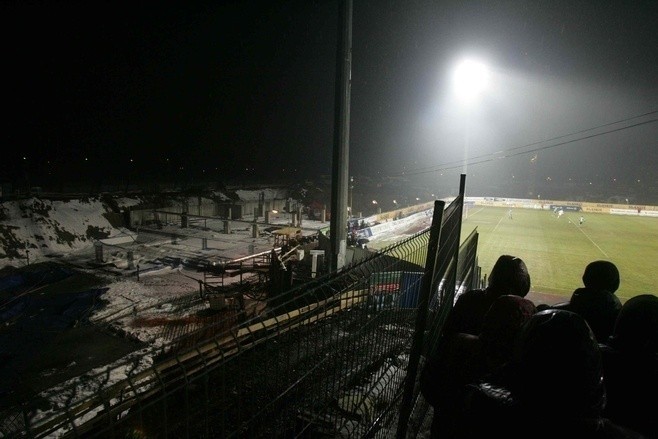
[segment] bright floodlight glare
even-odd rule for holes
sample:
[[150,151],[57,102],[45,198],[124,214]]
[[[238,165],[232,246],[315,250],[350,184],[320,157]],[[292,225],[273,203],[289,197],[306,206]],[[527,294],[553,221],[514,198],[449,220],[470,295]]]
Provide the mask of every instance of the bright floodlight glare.
[[454,74],[454,87],[458,97],[466,102],[471,101],[481,93],[487,87],[489,80],[489,71],[486,65],[478,61],[468,59],[463,61],[457,65]]

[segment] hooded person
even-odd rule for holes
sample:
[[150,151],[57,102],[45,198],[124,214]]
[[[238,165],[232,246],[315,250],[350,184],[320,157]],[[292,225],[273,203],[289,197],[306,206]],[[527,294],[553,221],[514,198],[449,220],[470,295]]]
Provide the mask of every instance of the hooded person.
[[477,336],[461,333],[449,335],[445,341],[439,354],[424,370],[421,380],[421,389],[426,400],[435,408],[430,437],[450,437],[458,433],[454,429],[459,423],[457,418],[460,414],[454,411],[455,401],[459,400],[466,385],[477,382],[498,369],[511,359],[515,336],[523,325],[536,311],[533,301],[514,295],[503,295],[496,298],[484,317],[481,333]]
[[606,344],[601,344],[602,348],[604,371],[604,380],[608,395],[608,401],[604,413],[614,422],[634,429],[652,438],[658,438],[658,420],[655,414],[655,406],[646,401],[653,401],[658,393],[658,296],[650,294],[642,294],[629,299],[624,304],[618,316],[613,334]]
[[[421,374],[421,390],[430,404],[436,408],[442,402],[435,400],[443,391],[438,389],[444,386],[440,383],[443,377],[452,375],[444,369],[455,369],[445,363],[445,358],[462,357],[458,364],[465,365],[465,369],[457,371],[458,375],[471,376],[481,373],[482,366],[475,361],[467,361],[467,356],[473,355],[474,349],[470,346],[479,343],[478,339],[487,313],[494,302],[500,297],[506,295],[512,295],[524,298],[530,290],[530,277],[526,266],[523,260],[511,255],[501,255],[497,260],[490,274],[487,287],[483,289],[472,289],[461,294],[450,311],[435,345],[431,346],[428,351],[426,363]],[[462,383],[466,380],[457,377],[454,382],[447,385],[454,389],[457,383]],[[466,351],[455,354],[457,349]]]
[[535,313],[523,326],[515,341],[513,357],[503,374],[496,379],[470,386],[463,401],[464,415],[463,432],[459,437],[479,437],[501,435],[507,438],[552,438],[561,436],[595,438],[643,438],[641,434],[617,424],[602,415],[606,404],[606,390],[603,381],[603,368],[600,349],[594,335],[585,320],[577,314],[566,310],[549,309]]
[[521,297],[525,297],[530,290],[531,280],[526,264],[522,259],[511,255],[501,255],[497,260],[490,274],[487,287],[483,289],[477,289],[466,291],[458,297],[452,309],[442,330],[443,335],[458,332],[477,335],[481,332],[485,315],[495,300],[502,295],[513,295]]
[[658,296],[650,294],[642,294],[627,300],[623,306],[617,318],[613,334],[608,341],[609,345],[625,353],[640,355],[647,355],[652,356],[658,354]]
[[606,399],[602,378],[603,371],[598,343],[585,320],[573,312],[558,310],[541,311],[531,318],[521,331],[515,347],[515,360],[518,365],[516,378],[513,380],[512,389],[530,410],[546,410],[563,418],[578,417],[594,417],[600,415],[605,405]]
[[582,280],[585,287],[600,290],[605,290],[612,294],[616,292],[620,285],[620,275],[618,269],[614,263],[604,260],[598,260],[592,262],[587,265],[583,274]]
[[619,288],[620,282],[619,272],[615,264],[609,261],[599,260],[588,264],[582,277],[585,287],[576,289],[573,293],[566,309],[578,313],[587,321],[599,342],[605,342],[612,335],[616,320],[622,306],[621,301],[614,293]]
[[607,341],[612,334],[617,316],[622,306],[620,299],[614,294],[620,286],[619,272],[615,264],[609,261],[597,260],[588,264],[582,276],[584,287],[575,289],[568,301],[549,306],[540,305],[538,309],[560,309],[575,312],[585,319],[595,334],[597,341],[601,343]]
[[618,315],[622,307],[620,300],[614,295],[605,290],[599,290],[585,287],[576,289],[572,295],[570,300],[568,309],[582,316],[588,323],[595,335],[596,339],[600,342],[605,342],[613,333],[615,322]]

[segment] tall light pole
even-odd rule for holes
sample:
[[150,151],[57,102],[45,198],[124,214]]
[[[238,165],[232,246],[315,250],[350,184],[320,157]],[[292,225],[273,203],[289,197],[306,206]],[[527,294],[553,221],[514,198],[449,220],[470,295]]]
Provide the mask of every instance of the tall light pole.
[[473,59],[464,59],[456,65],[453,75],[453,87],[457,98],[467,114],[465,115],[464,144],[464,155],[463,174],[466,174],[468,162],[469,139],[470,120],[471,107],[477,102],[478,98],[488,86],[490,76],[488,67],[480,61]]
[[353,181],[354,183],[354,177],[350,175],[349,194],[349,211],[350,217],[354,217],[353,206],[353,190],[354,186]]
[[349,124],[350,120],[351,64],[352,16],[352,0],[341,0],[339,10],[339,22],[337,52],[334,133],[334,144],[332,160],[332,187],[330,229],[331,252],[330,259],[330,271],[339,271],[345,266],[347,246],[347,212],[349,156]]

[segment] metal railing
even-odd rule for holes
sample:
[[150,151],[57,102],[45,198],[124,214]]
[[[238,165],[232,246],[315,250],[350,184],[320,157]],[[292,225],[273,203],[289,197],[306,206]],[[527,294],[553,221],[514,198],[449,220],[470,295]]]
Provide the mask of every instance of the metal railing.
[[425,353],[431,347],[458,292],[477,280],[477,234],[470,235],[460,246],[460,235],[463,191],[447,208],[443,201],[435,201],[433,226],[352,266],[288,291],[270,301],[267,313],[244,320],[231,316],[196,329],[163,346],[149,348],[93,375],[89,374],[43,398],[56,401],[48,411],[29,410],[18,405],[1,413],[0,437],[146,437],[151,438],[214,437],[407,437],[416,435],[427,421],[427,408],[416,385]]

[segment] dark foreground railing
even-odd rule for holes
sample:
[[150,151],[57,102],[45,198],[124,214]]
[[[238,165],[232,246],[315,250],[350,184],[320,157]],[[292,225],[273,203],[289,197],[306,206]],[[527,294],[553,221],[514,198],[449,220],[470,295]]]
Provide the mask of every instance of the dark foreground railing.
[[54,407],[42,412],[16,407],[3,413],[0,437],[37,437],[198,438],[264,437],[271,438],[309,437],[414,437],[427,424],[428,410],[419,394],[417,380],[425,352],[431,348],[459,289],[469,287],[476,278],[477,233],[472,235],[459,246],[463,197],[463,183],[461,193],[447,208],[442,200],[435,202],[433,226],[335,274],[328,275],[271,300],[269,313],[228,328],[224,321],[210,325],[162,347],[154,347],[97,374],[87,376],[43,398],[58,398]]

